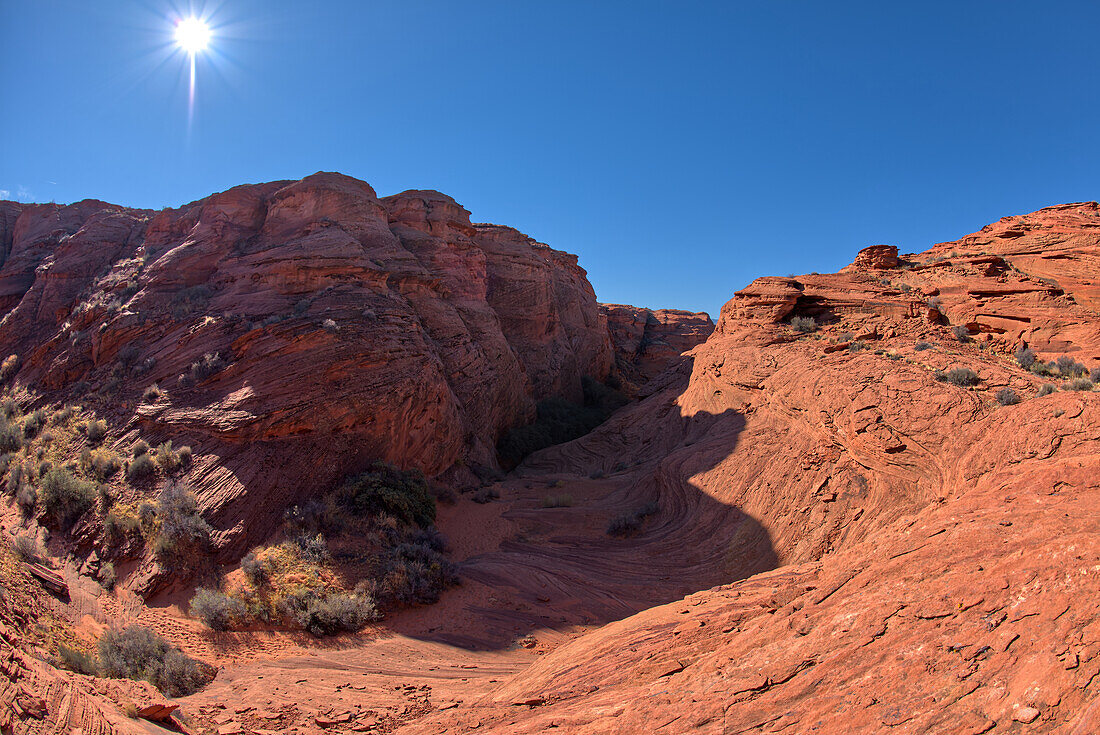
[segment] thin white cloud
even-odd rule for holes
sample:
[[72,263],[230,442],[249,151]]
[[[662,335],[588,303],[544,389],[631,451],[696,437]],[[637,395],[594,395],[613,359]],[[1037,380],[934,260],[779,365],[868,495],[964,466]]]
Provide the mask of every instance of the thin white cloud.
[[16,195],[16,199],[21,202],[29,202],[33,201],[34,197],[33,193],[29,191],[26,187],[20,185]]
[[5,189],[0,189],[0,200],[8,200],[10,197],[10,191]]

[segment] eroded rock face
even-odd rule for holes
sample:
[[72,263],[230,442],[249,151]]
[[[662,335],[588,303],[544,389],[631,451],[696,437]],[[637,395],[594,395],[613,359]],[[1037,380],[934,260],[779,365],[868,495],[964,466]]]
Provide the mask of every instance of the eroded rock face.
[[[114,384],[104,398],[90,398],[108,417],[112,432],[191,445],[198,456],[189,478],[210,521],[222,532],[220,543],[239,550],[275,529],[285,508],[377,458],[461,481],[475,467],[496,468],[494,444],[502,431],[532,419],[535,401],[553,394],[580,399],[582,376],[606,377],[612,363],[610,340],[589,282],[576,260],[505,226],[471,224],[467,210],[439,192],[411,191],[380,199],[368,184],[339,174],[319,173],[299,181],[241,186],[176,209],[152,213],[90,201],[68,206],[3,204],[0,208],[0,305],[11,309],[0,325],[0,350],[21,356],[19,383],[47,391],[51,397],[81,399],[83,388]],[[169,398],[144,405],[138,396],[152,382],[167,390]],[[192,365],[215,352],[226,365],[202,373],[193,374]]]
[[[759,279],[726,304],[714,335],[692,351],[692,371],[583,438],[528,459],[529,469],[597,477],[614,457],[627,470],[608,482],[608,501],[629,509],[656,497],[660,510],[632,541],[647,575],[705,587],[719,569],[731,581],[603,626],[553,651],[465,710],[437,714],[411,726],[410,732],[460,732],[478,722],[478,732],[703,732],[1018,732],[1022,722],[1043,732],[1086,733],[1100,728],[1096,683],[1100,669],[1100,613],[1088,591],[1100,585],[1100,534],[1093,510],[1100,501],[1100,391],[1063,390],[1039,397],[1039,387],[1052,379],[1025,371],[1010,358],[1016,345],[1029,342],[1048,358],[1064,352],[1092,368],[1100,366],[1100,314],[1091,304],[1086,265],[1100,254],[1095,205],[1071,205],[1000,223],[997,236],[943,245],[904,260],[893,270],[850,268],[839,274]],[[966,366],[978,375],[971,388],[937,380],[935,372]],[[613,600],[640,596],[639,583],[607,577]],[[817,332],[801,336],[785,323],[792,316],[814,316]],[[961,343],[951,329],[970,326],[972,338]],[[1003,406],[1002,390],[1011,389],[1021,401]],[[947,323],[929,324],[930,310],[942,313]]]
[[705,341],[714,330],[714,323],[705,312],[696,313],[672,309],[653,310],[626,305],[600,304],[600,312],[606,320],[613,345],[616,371],[625,391],[633,395],[643,391],[650,380],[662,373],[679,360],[682,354]]

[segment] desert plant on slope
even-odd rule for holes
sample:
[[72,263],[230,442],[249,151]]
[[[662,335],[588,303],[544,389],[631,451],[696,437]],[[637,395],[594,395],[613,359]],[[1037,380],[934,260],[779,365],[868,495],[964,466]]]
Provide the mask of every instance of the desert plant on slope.
[[1054,362],[1060,375],[1064,377],[1082,377],[1088,374],[1088,369],[1081,363],[1074,360],[1066,355],[1061,355]]
[[145,403],[154,403],[167,395],[165,391],[160,388],[157,383],[153,383],[144,390],[142,394],[142,401]]
[[1019,398],[1013,389],[1009,387],[1004,387],[997,391],[995,395],[996,400],[1003,406],[1012,405],[1019,402]]
[[185,655],[154,632],[141,626],[133,625],[121,631],[108,631],[99,639],[98,646],[101,675],[111,678],[125,678],[148,681],[169,696],[178,697],[193,693],[210,681],[212,674],[211,668]]
[[1080,377],[1081,378],[1076,378],[1068,382],[1065,386],[1065,390],[1082,391],[1091,391],[1093,388],[1093,383],[1088,378]]
[[0,417],[0,452],[11,453],[19,451],[23,445],[23,430],[21,426],[11,422],[5,417]]
[[245,607],[240,601],[222,592],[200,587],[196,591],[190,602],[190,614],[199,619],[208,627],[217,631],[226,631],[246,617]]
[[38,502],[46,516],[61,528],[68,528],[91,507],[95,499],[95,489],[91,484],[75,477],[67,470],[61,467],[53,467],[47,471],[42,478],[38,496]]
[[192,565],[209,550],[212,528],[200,515],[196,498],[187,486],[173,481],[158,497],[155,508],[158,526],[153,543],[153,551],[159,562],[167,568],[180,568]]
[[933,376],[938,380],[942,382],[948,382],[963,387],[976,385],[980,380],[977,374],[969,368],[961,367],[954,368],[945,372],[941,371],[937,371]]
[[961,343],[966,343],[970,341],[969,330],[964,326],[959,325],[952,328],[952,335]]
[[154,461],[147,452],[132,459],[128,465],[126,471],[126,478],[129,483],[138,483],[147,480],[156,474],[156,465]]
[[390,514],[406,524],[429,525],[435,520],[435,503],[422,473],[416,470],[403,471],[382,463],[375,463],[370,470],[355,476],[344,482],[335,494],[336,501],[349,511],[360,515],[383,513]]
[[1049,395],[1056,392],[1057,389],[1055,385],[1048,383],[1041,386],[1037,394],[1038,397]]
[[803,333],[811,333],[817,330],[817,325],[816,320],[812,317],[795,316],[790,319],[790,325],[796,332]]
[[20,359],[17,355],[11,354],[5,358],[0,365],[0,383],[5,383],[13,377],[18,372]]
[[107,431],[107,426],[104,420],[89,419],[84,425],[84,433],[89,442],[93,444],[98,444],[105,438]]
[[1022,347],[1022,346],[1015,351],[1015,358],[1019,366],[1025,369],[1029,369],[1036,362],[1036,355],[1030,348]]

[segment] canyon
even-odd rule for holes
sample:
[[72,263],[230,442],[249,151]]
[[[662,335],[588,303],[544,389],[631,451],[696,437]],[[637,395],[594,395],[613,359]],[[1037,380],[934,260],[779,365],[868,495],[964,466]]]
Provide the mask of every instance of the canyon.
[[[5,732],[218,732],[586,733],[893,732],[1095,732],[1100,730],[1100,517],[1100,395],[1085,376],[1100,366],[1100,210],[1095,202],[1059,205],[1003,220],[915,255],[872,244],[838,273],[759,278],[733,294],[714,324],[706,314],[599,303],[577,259],[504,226],[471,223],[467,210],[439,192],[412,191],[381,198],[364,182],[325,172],[299,181],[242,186],[175,209],[151,212],[90,201],[67,206],[0,203],[0,351],[17,357],[4,381],[25,408],[76,402],[107,421],[106,445],[123,451],[138,439],[191,446],[194,458],[183,473],[213,531],[215,558],[231,573],[247,550],[277,534],[285,511],[378,459],[423,473],[440,497],[437,520],[462,581],[433,605],[403,609],[354,634],[325,638],[278,630],[210,631],[185,613],[192,580],[165,573],[151,552],[135,548],[111,593],[96,580],[108,554],[91,511],[66,532],[44,532],[41,517],[27,517],[4,495],[4,529],[44,539],[47,573],[3,557],[5,594],[0,601],[0,728]],[[191,696],[168,699],[146,683],[86,676],[54,666],[51,644],[93,639],[109,628],[137,622],[218,670],[215,679]],[[495,452],[501,435],[532,422],[546,398],[582,402],[586,379],[614,386],[631,399],[587,435],[535,452],[506,473]],[[135,502],[155,490],[114,479],[110,491]],[[67,592],[53,595],[41,583],[52,573]]]

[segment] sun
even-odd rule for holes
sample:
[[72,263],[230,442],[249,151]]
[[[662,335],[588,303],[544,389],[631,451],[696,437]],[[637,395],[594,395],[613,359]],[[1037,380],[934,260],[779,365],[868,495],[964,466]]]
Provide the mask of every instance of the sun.
[[210,37],[210,29],[204,21],[196,17],[192,16],[180,20],[177,24],[175,32],[175,40],[183,50],[192,55],[203,50],[207,47]]

